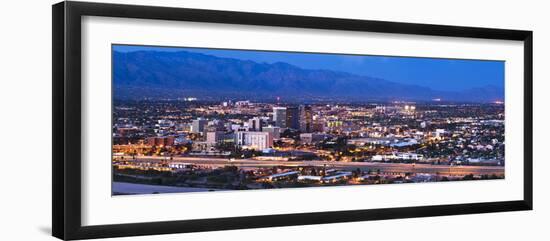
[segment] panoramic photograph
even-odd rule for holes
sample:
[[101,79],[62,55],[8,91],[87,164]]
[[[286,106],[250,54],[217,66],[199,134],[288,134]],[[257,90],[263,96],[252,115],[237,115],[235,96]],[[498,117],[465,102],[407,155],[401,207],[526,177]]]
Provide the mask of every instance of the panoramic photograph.
[[504,61],[321,53],[127,45],[112,45],[112,195],[176,193],[385,184],[409,184],[464,181],[479,181],[505,178],[505,128]]

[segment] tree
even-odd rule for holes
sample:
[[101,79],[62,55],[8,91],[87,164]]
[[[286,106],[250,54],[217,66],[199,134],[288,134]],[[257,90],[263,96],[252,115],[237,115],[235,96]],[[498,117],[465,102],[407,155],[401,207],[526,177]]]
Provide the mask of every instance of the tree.
[[466,175],[461,179],[466,180],[474,180],[474,178],[473,174],[469,174],[467,175]]

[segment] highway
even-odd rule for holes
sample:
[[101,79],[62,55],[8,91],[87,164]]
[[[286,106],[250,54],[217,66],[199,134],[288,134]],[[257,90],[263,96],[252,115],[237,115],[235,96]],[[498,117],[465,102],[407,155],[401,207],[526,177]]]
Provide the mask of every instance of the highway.
[[[236,159],[232,161],[226,158],[208,157],[173,157],[171,161],[167,157],[145,156],[138,156],[132,161],[143,162],[158,162],[162,161],[190,163],[198,166],[215,168],[229,165],[233,165],[243,169],[264,167],[265,168],[276,166],[286,166],[290,167],[309,166],[324,167],[347,170],[354,170],[358,168],[364,171],[365,170],[377,171],[378,169],[383,173],[427,173],[445,175],[459,175],[461,176],[469,174],[479,175],[488,174],[504,175],[504,167],[500,166],[456,166],[442,165],[420,164],[392,163],[366,162],[340,162],[316,160],[314,161],[284,161],[266,160],[244,159]],[[124,160],[128,161],[132,160],[132,156],[124,156]]]

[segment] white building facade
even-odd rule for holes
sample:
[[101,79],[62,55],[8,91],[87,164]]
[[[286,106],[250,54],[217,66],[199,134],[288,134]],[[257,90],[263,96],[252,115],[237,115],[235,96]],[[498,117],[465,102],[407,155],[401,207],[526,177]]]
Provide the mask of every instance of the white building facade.
[[257,132],[246,131],[242,132],[236,132],[235,139],[237,145],[245,148],[257,150],[261,150],[269,148],[273,146],[273,135],[269,132]]

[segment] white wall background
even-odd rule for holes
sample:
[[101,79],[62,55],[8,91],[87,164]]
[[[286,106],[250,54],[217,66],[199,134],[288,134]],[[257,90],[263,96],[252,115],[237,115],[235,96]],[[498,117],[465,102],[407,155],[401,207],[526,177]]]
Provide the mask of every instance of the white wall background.
[[[336,240],[368,239],[375,240],[486,240],[542,240],[549,237],[548,222],[550,218],[550,180],[548,172],[550,165],[545,149],[550,130],[547,126],[550,115],[546,106],[550,101],[550,72],[546,57],[550,52],[550,23],[546,1],[511,1],[495,0],[477,1],[463,0],[457,1],[417,0],[353,1],[349,0],[327,1],[285,0],[269,1],[247,0],[218,1],[210,0],[133,0],[108,1],[110,2],[163,5],[196,8],[259,12],[425,23],[534,30],[534,105],[535,109],[534,124],[534,175],[535,211],[517,212],[362,222],[198,233],[122,238],[116,240],[289,240],[299,239]],[[0,170],[0,240],[55,240],[50,236],[51,226],[51,35],[51,5],[56,1],[28,0],[5,2],[0,9],[0,82],[2,86],[0,90],[0,160],[3,164]]]

